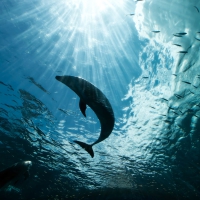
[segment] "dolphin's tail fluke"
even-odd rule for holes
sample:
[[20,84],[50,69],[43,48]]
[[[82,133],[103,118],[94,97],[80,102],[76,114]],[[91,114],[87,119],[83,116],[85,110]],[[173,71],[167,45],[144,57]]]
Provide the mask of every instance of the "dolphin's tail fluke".
[[73,141],[78,144],[90,154],[92,158],[94,157],[94,153],[92,147],[92,145],[89,145],[85,143],[78,141]]

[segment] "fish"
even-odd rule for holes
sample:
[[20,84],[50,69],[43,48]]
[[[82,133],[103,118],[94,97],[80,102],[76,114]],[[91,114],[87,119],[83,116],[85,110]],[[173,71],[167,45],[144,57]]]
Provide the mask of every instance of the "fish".
[[164,98],[160,98],[163,100],[168,101],[168,100]]
[[183,35],[176,34],[172,34],[176,37],[183,37]]
[[154,33],[159,33],[161,31],[151,31]]
[[199,10],[195,5],[194,7],[196,8],[197,12],[199,12]]
[[179,44],[172,44],[180,47],[182,46]]
[[195,93],[190,90],[191,95],[192,94],[196,94]]
[[159,114],[159,115],[163,116],[167,116],[164,114]]
[[9,185],[13,185],[17,184],[18,181],[24,178],[25,181],[29,176],[29,170],[32,165],[32,162],[30,161],[21,161],[7,168],[2,171],[0,171],[0,189],[7,187]]
[[68,112],[64,110],[59,108],[58,110],[59,110],[68,115],[70,114]]
[[178,51],[180,52],[176,52],[179,53],[189,53],[186,51]]
[[200,41],[200,39],[195,37],[196,40]]
[[132,16],[136,14],[126,14]]
[[197,86],[193,85],[192,84],[193,87],[198,88]]
[[179,99],[183,98],[183,96],[176,94],[173,95],[175,96]]
[[187,84],[192,84],[190,82],[186,81],[181,81]]
[[179,32],[181,33],[177,33],[174,35],[186,35],[188,33],[184,32]]
[[113,110],[111,105],[109,101],[102,91],[101,91],[95,86],[91,83],[79,77],[64,75],[66,76],[56,76],[55,78],[67,86],[72,90],[80,97],[79,106],[80,110],[85,117],[86,117],[86,105],[88,105],[94,112],[97,116],[100,122],[101,126],[101,130],[99,138],[93,143],[91,144],[86,144],[86,143],[75,140],[74,142],[78,144],[89,153],[92,158],[94,157],[94,152],[92,148],[92,146],[103,141],[104,140],[109,137],[114,127],[115,119]]

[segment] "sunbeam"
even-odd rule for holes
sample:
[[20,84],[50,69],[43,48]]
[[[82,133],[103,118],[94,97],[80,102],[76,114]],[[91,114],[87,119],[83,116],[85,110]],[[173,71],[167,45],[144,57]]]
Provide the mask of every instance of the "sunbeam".
[[[112,0],[108,1],[104,0],[103,1],[97,0],[93,1],[89,0],[83,1],[84,0],[58,1],[51,0],[47,3],[44,1],[37,1],[30,3],[25,3],[18,9],[18,3],[8,15],[12,15],[12,20],[8,22],[10,25],[10,31],[14,30],[15,36],[7,46],[17,46],[16,57],[24,57],[18,61],[18,66],[22,66],[26,63],[34,62],[34,64],[41,66],[33,71],[33,75],[39,73],[40,68],[45,68],[46,73],[42,72],[44,78],[48,72],[48,78],[51,70],[53,77],[57,71],[58,73],[65,74],[80,75],[96,84],[106,81],[106,85],[113,85],[117,78],[123,73],[129,76],[138,76],[139,72],[137,65],[137,59],[135,47],[134,37],[136,37],[135,31],[132,25],[132,19],[126,14],[132,12],[133,2],[127,1],[116,1]],[[123,90],[123,80],[118,80],[121,90]],[[20,9],[26,9],[26,12],[20,12]],[[29,68],[23,68],[24,73]],[[15,23],[15,27],[11,26],[11,23]],[[110,73],[113,68],[115,73]],[[131,57],[127,52],[131,51]],[[30,59],[35,56],[34,60]],[[119,61],[123,58],[123,62]],[[106,88],[109,90],[112,88]],[[15,31],[18,30],[24,31]]]

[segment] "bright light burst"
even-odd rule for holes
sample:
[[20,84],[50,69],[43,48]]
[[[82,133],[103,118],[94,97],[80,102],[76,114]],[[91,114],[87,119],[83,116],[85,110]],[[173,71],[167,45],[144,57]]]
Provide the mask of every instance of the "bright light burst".
[[[47,4],[41,3],[35,10],[35,18],[37,23],[33,23],[38,27],[33,26],[33,29],[25,33],[26,37],[30,37],[30,32],[37,32],[33,34],[35,38],[34,41],[38,39],[42,40],[43,44],[37,51],[41,53],[41,56],[45,55],[55,55],[53,63],[50,60],[52,66],[54,66],[54,70],[61,70],[60,67],[65,65],[64,73],[67,73],[69,69],[67,66],[71,66],[70,69],[77,70],[82,73],[83,66],[94,66],[100,64],[102,69],[96,67],[94,73],[101,74],[101,70],[106,66],[108,66],[108,54],[110,54],[109,61],[109,67],[116,66],[116,57],[119,58],[124,56],[127,57],[126,52],[130,47],[124,44],[132,34],[131,28],[127,22],[131,20],[126,14],[133,12],[130,6],[130,3],[133,7],[133,3],[129,1],[103,0],[73,0],[65,1],[67,0],[59,1],[52,0]],[[78,66],[75,68],[72,66]]]
[[88,13],[94,12],[97,13],[97,12],[106,10],[107,9],[109,5],[109,1],[107,0],[80,0],[70,1],[70,2],[65,0],[63,1],[68,7],[70,3],[72,5],[73,4],[78,7],[82,4],[82,6],[83,4],[86,11],[87,9]]
[[[13,23],[22,27],[21,24],[25,24],[23,30],[15,37],[15,42],[20,46],[19,53],[21,57],[28,59],[34,57],[35,66],[39,63],[41,67],[44,67],[47,73],[52,72],[60,72],[63,74],[71,74],[81,76],[95,83],[107,80],[105,85],[109,85],[113,82],[117,81],[121,74],[125,74],[120,82],[122,89],[126,75],[131,76],[128,70],[134,73],[132,67],[136,61],[135,49],[133,41],[134,29],[132,18],[129,14],[134,12],[134,7],[135,3],[129,0],[62,0],[58,1],[54,0],[44,1],[35,0],[34,3],[27,2],[20,6],[20,9],[13,10]],[[122,68],[125,62],[128,69]],[[21,62],[28,62],[24,60]],[[24,41],[28,41],[26,44]]]

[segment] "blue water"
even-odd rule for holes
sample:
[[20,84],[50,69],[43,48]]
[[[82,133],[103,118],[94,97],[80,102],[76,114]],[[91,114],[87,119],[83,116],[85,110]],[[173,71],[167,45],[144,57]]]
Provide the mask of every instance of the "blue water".
[[[199,68],[200,30],[199,22],[200,18],[200,1],[194,0],[185,2],[179,0],[167,1],[146,0],[137,2],[128,0],[121,1],[111,0],[32,0],[0,0],[0,159],[0,171],[22,160],[31,160],[33,164],[30,170],[30,177],[25,181],[0,191],[0,199],[125,199],[200,199],[200,124],[200,104],[199,100],[200,72]],[[100,123],[94,112],[88,106],[86,119],[79,110],[79,98],[71,89],[54,79],[58,75],[69,75],[81,77],[95,85],[104,93],[111,103],[115,116],[115,125],[112,134],[104,141],[93,147],[95,154],[94,158],[72,141],[77,140],[89,143],[96,141],[100,132]]]

